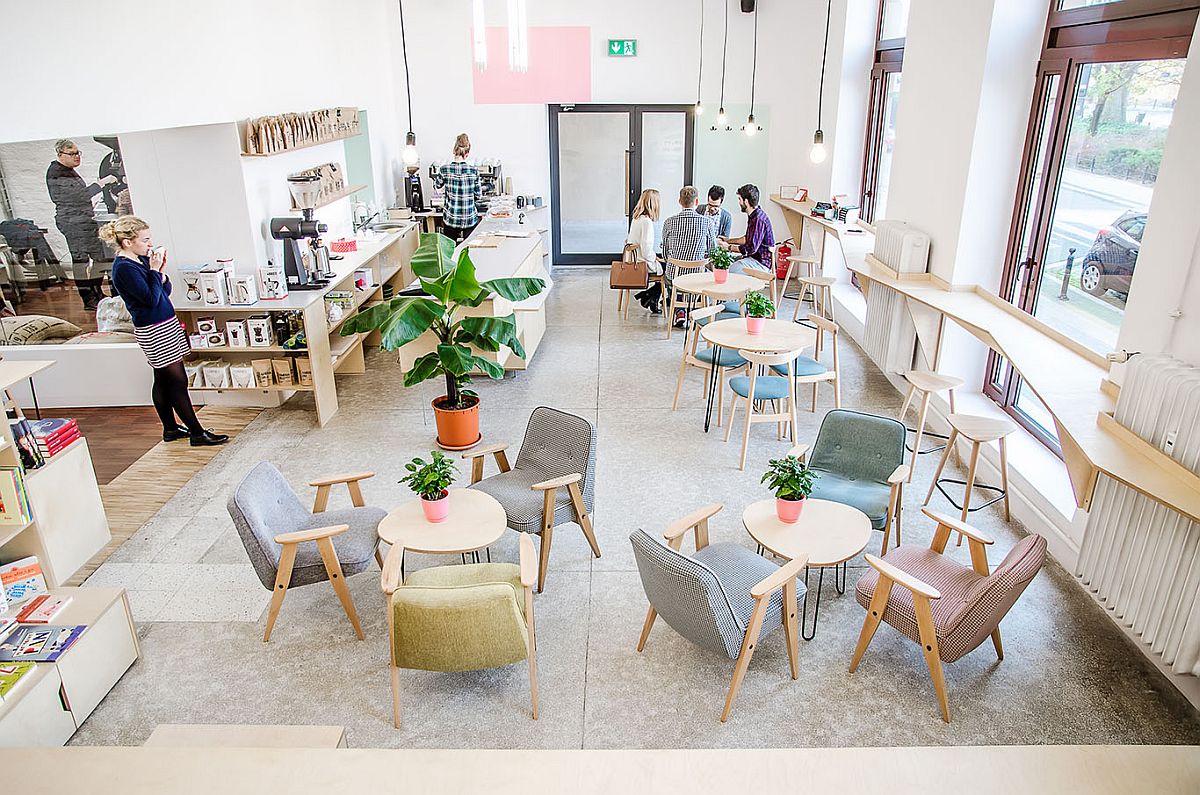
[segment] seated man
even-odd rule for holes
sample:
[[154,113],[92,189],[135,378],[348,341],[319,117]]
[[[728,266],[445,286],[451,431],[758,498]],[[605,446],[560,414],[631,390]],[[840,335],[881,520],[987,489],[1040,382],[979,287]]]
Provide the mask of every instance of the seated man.
[[714,185],[709,188],[705,214],[714,220],[717,236],[722,239],[728,238],[731,232],[732,222],[731,213],[722,206],[725,195],[725,189],[719,185]]
[[[713,219],[698,212],[698,191],[692,186],[685,186],[680,190],[679,201],[682,211],[664,221],[662,235],[662,253],[667,262],[664,271],[664,279],[669,287],[675,275],[675,269],[670,263],[670,259],[691,261],[707,259],[708,253],[718,246],[716,230]],[[678,326],[683,324],[686,312],[680,308],[671,320]]]
[[747,184],[740,187],[737,192],[740,209],[748,215],[746,233],[743,237],[729,239],[723,245],[726,249],[739,251],[743,257],[743,266],[760,268],[769,270],[773,267],[772,258],[772,251],[774,240],[771,222],[766,212],[759,205],[760,190],[753,184]]

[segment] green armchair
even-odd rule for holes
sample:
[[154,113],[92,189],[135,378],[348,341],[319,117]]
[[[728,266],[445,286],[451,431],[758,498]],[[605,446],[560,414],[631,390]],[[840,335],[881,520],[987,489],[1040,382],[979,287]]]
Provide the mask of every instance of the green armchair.
[[538,716],[536,656],[533,591],[537,578],[537,556],[530,535],[520,534],[520,564],[490,563],[434,567],[415,571],[402,581],[403,546],[393,545],[384,563],[381,586],[388,599],[391,680],[394,726],[400,727],[399,670],[406,669],[448,672],[486,669],[528,660],[533,720]]

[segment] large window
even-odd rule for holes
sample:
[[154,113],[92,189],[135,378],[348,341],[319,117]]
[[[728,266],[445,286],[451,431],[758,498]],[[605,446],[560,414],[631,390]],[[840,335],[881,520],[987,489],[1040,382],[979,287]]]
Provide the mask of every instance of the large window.
[[895,140],[895,121],[901,83],[901,73],[909,0],[881,0],[878,21],[874,63],[872,70],[863,170],[861,217],[871,223],[885,217],[892,156]]
[[[1128,297],[1134,286],[1138,255],[1166,138],[1175,107],[1186,54],[1200,4],[1168,0],[1113,0],[1107,3],[1063,0],[1050,13],[1028,131],[1021,179],[1000,295],[1088,350],[1101,354],[1114,350]],[[993,353],[984,390],[1049,445],[1057,446],[1051,418],[1009,365]]]

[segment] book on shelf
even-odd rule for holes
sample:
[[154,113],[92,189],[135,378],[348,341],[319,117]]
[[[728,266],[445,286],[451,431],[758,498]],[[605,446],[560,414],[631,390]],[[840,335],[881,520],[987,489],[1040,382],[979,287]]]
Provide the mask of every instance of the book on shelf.
[[59,596],[48,594],[41,594],[28,601],[17,614],[16,618],[19,623],[28,624],[47,624],[72,601],[70,596]]
[[45,458],[39,449],[37,441],[30,427],[28,420],[13,409],[8,409],[9,428],[22,465],[26,469],[36,469],[45,464]]
[[34,669],[34,664],[30,662],[13,662],[15,663],[0,664],[0,701],[6,699],[22,678]]
[[24,525],[32,521],[32,515],[25,487],[23,473],[19,467],[0,467],[0,525]]
[[53,442],[43,442],[39,440],[37,444],[39,451],[45,460],[60,452],[82,437],[82,435],[77,431],[73,433]]
[[82,436],[76,420],[69,418],[49,418],[28,422],[32,435],[43,458],[48,458],[61,451]]
[[40,626],[19,625],[0,644],[0,662],[52,662],[57,660],[78,638],[87,629],[85,625],[67,626]]
[[42,594],[48,593],[47,584],[37,557],[30,556],[16,561],[0,564],[0,583],[3,587],[10,608]]

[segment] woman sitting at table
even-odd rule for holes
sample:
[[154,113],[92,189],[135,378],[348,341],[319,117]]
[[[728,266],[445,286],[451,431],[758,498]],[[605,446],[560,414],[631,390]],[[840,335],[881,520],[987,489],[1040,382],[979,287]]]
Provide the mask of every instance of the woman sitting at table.
[[[655,255],[655,232],[654,223],[660,218],[660,195],[657,190],[647,189],[642,192],[634,208],[628,234],[625,243],[636,245],[638,250],[638,259],[646,264],[648,273],[659,276],[663,271]],[[655,314],[661,314],[660,298],[661,294],[661,284],[656,282],[647,289],[634,294],[641,304]]]

